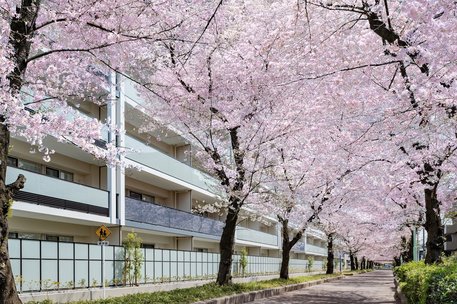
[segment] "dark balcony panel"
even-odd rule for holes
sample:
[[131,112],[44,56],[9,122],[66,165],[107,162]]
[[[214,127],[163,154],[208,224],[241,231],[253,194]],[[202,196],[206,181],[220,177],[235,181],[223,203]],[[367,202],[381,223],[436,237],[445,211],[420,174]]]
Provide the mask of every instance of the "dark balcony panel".
[[15,200],[18,200],[32,203],[40,205],[63,209],[95,214],[99,215],[108,216],[109,214],[109,210],[110,209],[91,205],[63,199],[41,195],[24,191],[19,191],[14,197]]
[[126,206],[126,220],[177,229],[212,235],[213,236],[221,236],[224,223],[187,212],[159,205],[130,198],[125,198]]
[[304,244],[306,243],[301,242],[297,242],[292,248],[292,250],[299,252],[305,252],[306,245]]

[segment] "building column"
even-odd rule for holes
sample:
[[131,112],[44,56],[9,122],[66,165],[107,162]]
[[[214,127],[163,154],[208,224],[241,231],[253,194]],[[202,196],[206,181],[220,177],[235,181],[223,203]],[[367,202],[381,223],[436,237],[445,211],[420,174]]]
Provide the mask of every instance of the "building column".
[[[109,82],[110,92],[109,97],[107,103],[107,118],[109,127],[108,134],[108,143],[116,144],[116,136],[115,132],[116,126],[116,105],[117,101],[116,78],[116,74],[113,70],[110,74]],[[117,224],[117,208],[116,173],[116,167],[111,166],[107,166],[107,189],[109,192],[109,215],[111,224]]]
[[183,211],[190,212],[191,212],[192,208],[192,192],[193,191],[189,190],[185,192],[176,192],[176,199],[175,208]]
[[282,250],[282,228],[279,222],[277,222],[275,226],[276,226],[277,239],[278,243],[277,246],[279,250]]
[[183,250],[192,251],[193,249],[193,238],[192,236],[190,237],[176,237],[177,248],[175,249],[179,250]]
[[[122,75],[118,74],[116,76],[116,81],[118,92],[118,101],[116,104],[116,124],[118,132],[116,141],[117,147],[122,149],[126,148],[125,145],[125,104],[124,83],[124,79]],[[125,158],[124,153],[120,153],[119,158],[121,165],[116,167],[117,177],[117,185],[118,211],[119,221],[120,225],[125,225],[125,181],[124,166]]]

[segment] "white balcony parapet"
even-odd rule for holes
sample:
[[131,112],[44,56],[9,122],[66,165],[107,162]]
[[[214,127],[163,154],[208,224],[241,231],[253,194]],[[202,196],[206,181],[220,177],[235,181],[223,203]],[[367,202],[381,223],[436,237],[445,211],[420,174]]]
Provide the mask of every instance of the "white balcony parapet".
[[60,208],[105,214],[108,209],[108,192],[100,189],[59,179],[13,167],[8,167],[7,171],[6,182],[9,183],[14,182],[19,174],[23,174],[26,178],[24,189],[20,192],[19,201],[23,197],[27,197],[28,192],[37,196],[31,196],[32,203],[39,203]]
[[268,245],[271,246],[279,246],[278,239],[277,235],[274,235],[259,231],[243,227],[238,226],[236,229],[236,239],[239,240]]
[[305,247],[305,253],[310,254],[320,255],[327,256],[327,248],[325,247],[319,247],[319,246],[307,243]]

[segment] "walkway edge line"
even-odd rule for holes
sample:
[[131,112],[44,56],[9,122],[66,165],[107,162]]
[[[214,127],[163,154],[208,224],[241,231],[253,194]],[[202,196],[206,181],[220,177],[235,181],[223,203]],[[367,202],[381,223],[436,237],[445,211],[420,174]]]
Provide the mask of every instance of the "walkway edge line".
[[284,286],[280,287],[249,292],[219,298],[207,300],[196,302],[193,304],[238,304],[245,303],[264,298],[266,298],[301,289],[341,279],[345,276],[340,274],[340,276],[312,281]]

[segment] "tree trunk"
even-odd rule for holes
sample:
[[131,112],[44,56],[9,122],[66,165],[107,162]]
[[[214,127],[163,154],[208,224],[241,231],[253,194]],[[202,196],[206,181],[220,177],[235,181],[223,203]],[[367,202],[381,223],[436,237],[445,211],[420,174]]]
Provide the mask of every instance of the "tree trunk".
[[355,270],[358,270],[359,269],[359,265],[358,258],[356,257],[354,257],[355,265]]
[[[14,194],[24,187],[25,179],[24,175],[19,175],[16,181],[10,185],[6,185],[6,177],[7,163],[10,135],[5,116],[0,115],[0,218],[0,303],[9,304],[13,304],[22,303],[17,293],[16,287],[9,258],[8,247],[8,214]],[[13,50],[11,59],[14,64],[14,69],[7,77],[9,81],[10,93],[13,97],[18,95],[22,87],[24,80],[24,75],[28,64],[27,60],[30,52],[36,22],[41,4],[41,0],[22,0],[21,5],[16,7],[16,13],[10,22],[10,31],[9,44]]]
[[280,274],[280,279],[289,279],[289,272],[290,252],[294,245],[300,240],[304,233],[304,229],[299,231],[293,237],[291,241],[289,235],[288,219],[285,219],[278,215],[278,219],[282,226],[281,230],[282,234],[282,256]]
[[400,266],[401,265],[401,261],[400,257],[394,257],[394,266]]
[[18,181],[11,185],[6,185],[6,177],[7,161],[10,135],[7,126],[3,124],[4,120],[3,117],[0,117],[0,201],[1,205],[0,212],[0,303],[13,304],[22,303],[16,291],[16,286],[9,258],[8,247],[8,215],[12,200],[12,194],[21,188],[19,184],[17,184],[17,190],[15,187],[19,180],[19,177],[22,181],[22,188],[25,181],[23,175],[19,176]]
[[334,261],[333,242],[333,233],[330,233],[328,236],[328,241],[327,245],[328,249],[327,266],[326,274],[333,274],[334,270]]
[[290,252],[290,248],[284,248],[284,243],[283,241],[282,259],[281,263],[280,276],[281,279],[289,279],[289,270]]
[[404,237],[402,237],[401,239],[402,245],[401,243],[402,248],[402,251],[400,255],[401,257],[403,262],[405,263],[409,262],[413,260],[412,239],[408,239]]
[[280,274],[280,278],[283,279],[289,279],[289,270],[290,252],[291,248],[289,240],[288,225],[288,220],[283,220],[279,219],[282,225],[282,256]]
[[439,201],[437,200],[436,185],[433,189],[424,189],[425,198],[426,216],[426,221],[424,226],[427,232],[426,252],[425,263],[428,264],[436,263],[441,261],[441,255],[444,251],[444,231],[443,227],[441,223]]
[[220,242],[220,260],[217,279],[217,284],[222,285],[227,285],[232,283],[231,269],[232,263],[234,242],[235,236],[236,227],[238,216],[238,210],[229,207],[227,215]]
[[355,271],[356,269],[354,257],[354,253],[353,255],[352,251],[349,252],[350,258],[350,267],[351,271]]

